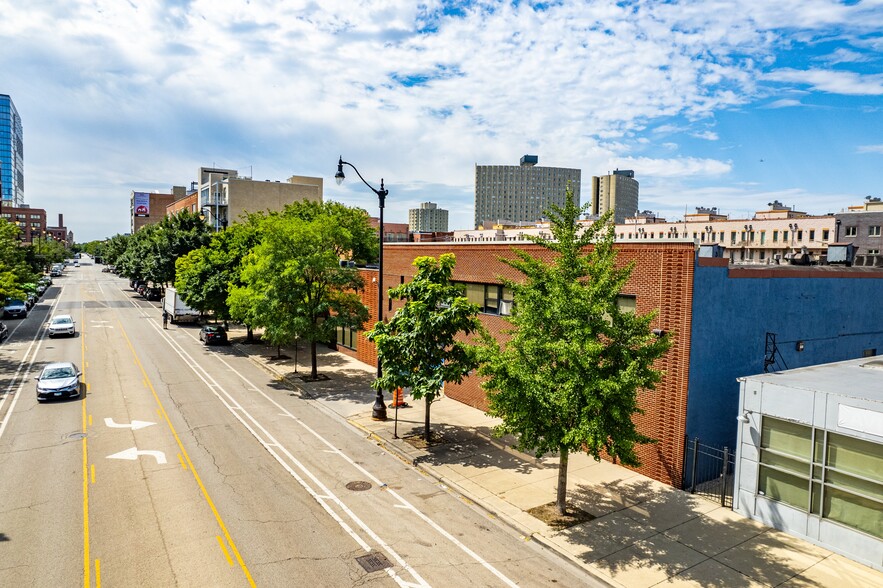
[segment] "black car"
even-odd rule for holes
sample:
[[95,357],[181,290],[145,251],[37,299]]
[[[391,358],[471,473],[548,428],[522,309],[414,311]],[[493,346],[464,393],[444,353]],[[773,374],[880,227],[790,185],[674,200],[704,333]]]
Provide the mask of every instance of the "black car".
[[222,326],[216,325],[204,325],[200,331],[199,335],[199,339],[207,345],[212,344],[225,344],[228,342],[226,330]]
[[157,301],[163,299],[163,289],[158,287],[147,287],[142,293],[145,299],[149,301]]
[[1,342],[7,338],[9,333],[6,325],[2,323],[0,323],[0,342]]

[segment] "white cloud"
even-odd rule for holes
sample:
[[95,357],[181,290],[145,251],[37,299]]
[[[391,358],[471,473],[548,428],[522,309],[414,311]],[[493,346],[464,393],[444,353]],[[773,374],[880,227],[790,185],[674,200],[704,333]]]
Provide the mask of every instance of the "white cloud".
[[768,73],[765,78],[772,81],[792,83],[811,86],[813,89],[829,93],[849,95],[883,95],[883,75],[879,74],[864,75],[854,72],[816,69],[800,70],[788,68],[783,68]]
[[[487,0],[454,5],[439,0],[417,3],[406,0],[363,1],[176,0],[136,3],[105,0],[16,3],[0,0],[1,78],[25,120],[29,200],[35,205],[63,212],[78,236],[100,237],[124,229],[129,190],[188,184],[199,165],[254,166],[255,178],[284,179],[293,173],[329,177],[340,154],[374,182],[383,177],[393,192],[451,196],[458,210],[469,206],[475,163],[513,163],[524,153],[540,154],[541,164],[581,168],[588,176],[616,166],[634,167],[639,175],[667,178],[707,178],[732,173],[734,163],[678,154],[687,143],[665,135],[682,134],[722,142],[721,129],[707,130],[716,113],[751,105],[768,81],[810,86],[822,92],[874,96],[883,93],[881,76],[817,69],[780,68],[765,74],[780,48],[798,38],[811,40],[838,26],[866,45],[883,24],[883,12],[866,3],[851,6],[822,0],[747,0],[736,10],[727,2],[685,0],[674,4],[563,0],[534,11],[530,4]],[[352,183],[340,189],[326,181],[327,198],[341,197],[372,210],[373,195]],[[93,201],[105,211],[114,200],[118,221],[76,204]],[[407,202],[393,200],[388,214],[399,222],[406,216]],[[845,64],[857,52],[839,48],[829,55]],[[783,98],[769,107],[797,106],[798,102]],[[458,7],[466,16],[444,11]]]
[[856,150],[857,153],[876,153],[883,154],[883,144],[879,144],[875,145],[867,145],[859,146]]
[[654,178],[679,178],[719,176],[729,173],[732,169],[732,163],[710,159],[688,158],[666,159],[636,158],[628,157],[611,162],[621,169],[634,169],[637,178],[649,177]]
[[802,106],[802,104],[799,100],[789,99],[781,99],[765,105],[762,108],[771,109],[787,108],[791,107]]

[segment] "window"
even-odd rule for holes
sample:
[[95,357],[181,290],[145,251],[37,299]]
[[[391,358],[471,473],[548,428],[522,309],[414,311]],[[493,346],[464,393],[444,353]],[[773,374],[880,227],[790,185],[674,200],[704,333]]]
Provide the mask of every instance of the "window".
[[512,289],[495,284],[483,284],[468,283],[460,285],[465,287],[464,295],[470,303],[478,305],[481,313],[507,316],[511,314],[514,303]]
[[878,249],[868,249],[868,254],[871,255],[876,255],[880,254],[880,250]]
[[788,231],[783,231],[783,236],[782,238],[783,242],[787,242],[788,240]]
[[736,244],[736,237],[737,233],[734,231],[732,231],[731,234],[731,244]]
[[829,239],[829,233],[830,233],[829,229],[823,229],[822,234],[822,240],[824,241],[828,241]]
[[347,327],[337,327],[337,344],[353,350],[357,350],[357,335],[358,331]]
[[617,306],[621,312],[629,312],[633,314],[636,312],[636,296],[632,295],[617,295],[616,302]]
[[796,239],[799,241],[802,241],[803,239],[803,230],[798,230]]
[[810,230],[809,233],[809,241],[811,242],[815,240],[815,230]]
[[765,231],[761,231],[760,234],[760,243],[762,246],[765,242]]
[[855,226],[846,226],[848,227],[844,227],[844,236],[849,237],[853,237],[857,236],[857,227]]
[[881,236],[881,226],[879,225],[875,225],[873,226],[869,226],[868,235],[869,236],[877,236],[877,237]]
[[883,453],[880,444],[765,416],[762,422],[760,468],[758,482],[758,493],[772,500],[783,502],[801,510],[842,524],[879,538],[883,538]]
[[774,229],[773,234],[772,240],[774,243],[778,242],[779,236],[779,231]]

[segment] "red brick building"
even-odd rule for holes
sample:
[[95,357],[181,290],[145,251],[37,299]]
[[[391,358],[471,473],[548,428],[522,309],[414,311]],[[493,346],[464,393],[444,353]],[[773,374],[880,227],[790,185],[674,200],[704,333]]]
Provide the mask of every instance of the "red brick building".
[[[695,248],[692,242],[664,243],[616,244],[620,264],[635,263],[634,271],[622,294],[633,298],[637,312],[659,311],[653,327],[673,333],[673,345],[667,355],[656,365],[666,373],[656,390],[640,394],[640,405],[645,414],[636,416],[635,421],[641,432],[655,439],[659,443],[640,447],[638,453],[643,465],[637,470],[654,479],[676,486],[682,482],[688,384]],[[449,252],[457,256],[453,279],[471,285],[499,286],[499,276],[517,280],[521,275],[498,259],[513,257],[512,246],[502,243],[393,243],[384,245],[384,286],[388,289],[413,278],[415,268],[411,264],[416,257],[426,255],[436,257]],[[487,409],[487,400],[477,377],[472,376],[459,385],[447,384],[445,393],[448,397],[481,409]],[[377,321],[377,270],[361,269],[365,284],[363,300],[371,313],[368,325]],[[342,351],[370,365],[376,364],[376,349],[361,333],[357,333],[354,349],[337,346]],[[502,316],[487,313],[481,315],[482,322],[491,333],[500,336],[510,325]],[[518,247],[541,257],[552,255],[549,251],[528,242]],[[390,317],[399,303],[392,304],[386,299],[383,308],[384,319]]]

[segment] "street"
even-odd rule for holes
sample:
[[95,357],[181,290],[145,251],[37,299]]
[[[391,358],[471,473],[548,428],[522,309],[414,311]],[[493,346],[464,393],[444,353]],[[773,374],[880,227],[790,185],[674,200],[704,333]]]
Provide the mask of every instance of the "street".
[[[24,320],[5,320],[12,336],[0,346],[0,586],[509,586],[590,585],[590,578],[377,446],[336,414],[288,390],[232,346],[205,347],[198,341],[198,326],[178,325],[163,330],[160,302],[147,302],[128,288],[128,282],[85,260],[80,268],[69,267]],[[83,371],[81,398],[37,403],[34,378],[46,363],[71,360]],[[74,337],[48,338],[43,327],[52,315],[72,314],[78,331]]]

